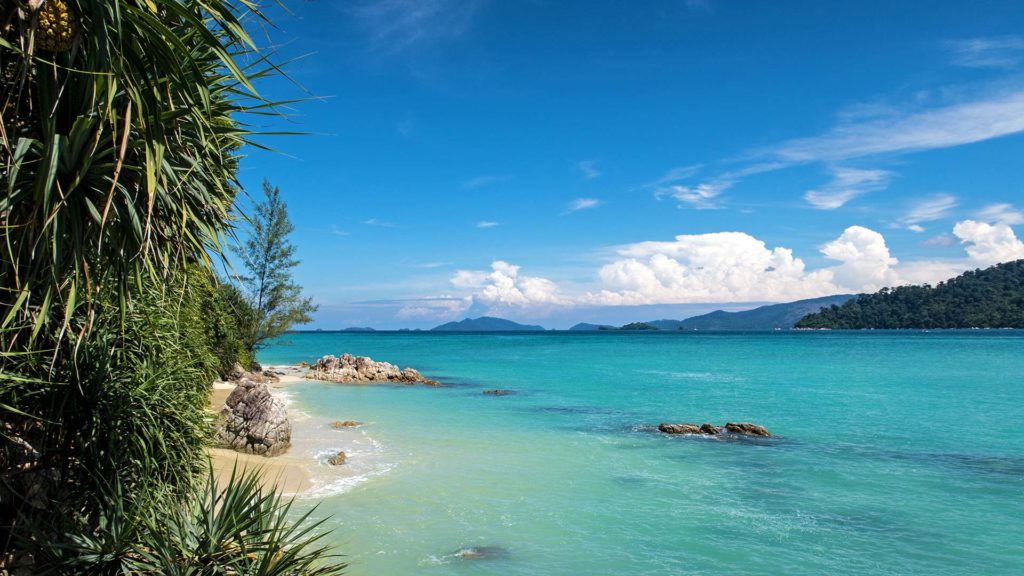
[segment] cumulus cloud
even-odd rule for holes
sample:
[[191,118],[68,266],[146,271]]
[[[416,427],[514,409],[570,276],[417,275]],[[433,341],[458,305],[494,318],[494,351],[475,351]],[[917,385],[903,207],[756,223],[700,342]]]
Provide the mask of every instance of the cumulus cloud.
[[1012,229],[1006,224],[1001,223],[991,224],[969,220],[956,223],[953,232],[965,246],[966,251],[971,260],[980,266],[989,266],[997,263],[1020,259],[1024,258],[1024,243],[1019,240]]
[[867,193],[883,189],[887,186],[891,176],[891,172],[884,170],[873,170],[837,167],[832,170],[833,180],[821,188],[807,191],[804,195],[804,199],[816,209],[831,210],[839,208],[857,197]]
[[507,308],[519,308],[546,305],[566,305],[571,303],[569,299],[561,295],[556,284],[545,278],[519,274],[520,267],[501,260],[492,262],[490,271],[468,270],[458,270],[450,280],[453,287],[471,292],[473,304],[492,310]]
[[936,283],[970,269],[1024,257],[1024,244],[1007,224],[966,220],[956,223],[952,234],[927,243],[946,245],[959,239],[966,252],[965,257],[902,262],[892,255],[883,234],[862,226],[849,226],[838,237],[818,247],[821,254],[832,263],[811,270],[787,247],[769,247],[765,242],[741,231],[677,235],[673,240],[639,242],[616,247],[613,259],[597,270],[598,288],[568,296],[552,280],[520,274],[520,267],[501,260],[493,262],[490,270],[459,270],[451,279],[452,286],[463,293],[474,309],[481,312],[508,310],[533,312],[573,305],[627,305],[786,301],[843,293],[873,292],[890,285]]

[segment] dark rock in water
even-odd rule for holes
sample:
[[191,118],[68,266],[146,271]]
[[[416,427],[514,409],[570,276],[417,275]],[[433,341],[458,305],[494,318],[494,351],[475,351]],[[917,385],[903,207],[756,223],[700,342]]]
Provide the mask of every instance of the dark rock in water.
[[496,546],[478,546],[476,547],[465,547],[451,554],[451,556],[468,560],[482,560],[502,558],[508,556],[508,550],[504,548]]
[[339,429],[357,427],[361,426],[362,422],[347,420],[343,421],[336,421],[332,423],[332,428]]
[[508,395],[512,393],[510,390],[502,389],[494,389],[492,390],[484,390],[482,394],[488,395],[501,396]]
[[220,413],[216,438],[219,445],[240,452],[265,456],[275,456],[285,452],[290,446],[291,425],[283,402],[271,395],[265,383],[243,379],[229,395]]
[[708,435],[715,435],[720,434],[721,428],[713,425],[709,423],[703,423],[700,427],[700,433]]
[[666,434],[681,435],[718,435],[724,432],[736,435],[766,437],[772,436],[767,429],[756,424],[745,422],[738,423],[730,422],[721,427],[715,426],[709,423],[704,423],[699,426],[689,423],[673,424],[667,423],[663,423],[658,426],[659,431]]
[[771,437],[770,432],[762,426],[747,422],[735,423],[730,422],[725,425],[725,430],[732,433],[736,434],[752,436]]
[[673,424],[663,423],[658,425],[658,430],[667,434],[701,434],[701,429],[695,424]]
[[336,466],[345,464],[347,459],[346,455],[344,451],[339,451],[336,455],[331,457],[327,462],[329,465]]

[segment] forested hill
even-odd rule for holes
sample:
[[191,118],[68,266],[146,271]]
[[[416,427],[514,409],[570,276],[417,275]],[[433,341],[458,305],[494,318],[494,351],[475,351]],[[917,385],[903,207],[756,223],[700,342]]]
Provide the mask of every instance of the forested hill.
[[1001,264],[982,270],[970,271],[933,287],[927,285],[886,288],[874,294],[861,295],[848,301],[841,306],[833,306],[806,316],[796,324],[796,328],[869,329],[956,328],[1024,328],[1024,259]]

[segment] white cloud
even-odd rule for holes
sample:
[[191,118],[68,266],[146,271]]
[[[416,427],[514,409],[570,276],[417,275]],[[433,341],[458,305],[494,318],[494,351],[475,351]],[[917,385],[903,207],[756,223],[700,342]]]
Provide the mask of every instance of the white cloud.
[[[458,270],[450,280],[452,287],[467,295],[460,301],[473,303],[457,310],[490,313],[530,311],[535,314],[566,306],[676,304],[772,301],[782,302],[834,294],[872,292],[887,286],[929,283],[945,280],[968,270],[1024,257],[1024,244],[1009,226],[967,220],[956,223],[953,233],[965,247],[966,256],[941,260],[915,260],[902,262],[892,255],[882,233],[860,226],[849,226],[836,238],[820,246],[820,253],[834,263],[812,270],[787,247],[768,247],[764,241],[742,232],[722,232],[676,236],[673,240],[640,242],[616,247],[614,259],[597,270],[598,286],[587,292],[566,295],[553,280],[520,274],[520,267],[499,260],[492,263],[491,270]],[[944,234],[924,243],[945,246],[956,241]]]
[[791,250],[779,247],[768,249],[763,241],[741,232],[721,232],[695,235],[679,235],[672,241],[663,242],[653,241],[626,245],[618,249],[619,259],[602,267],[598,273],[604,290],[584,296],[586,302],[609,305],[776,300],[796,299],[837,292],[829,274],[820,272],[807,272],[803,261],[794,257]]
[[593,179],[601,176],[602,172],[601,172],[595,168],[597,160],[587,160],[585,161],[581,161],[576,164],[577,169],[582,173],[585,179]]
[[681,206],[687,206],[698,210],[719,208],[720,204],[716,199],[720,194],[731,186],[731,181],[717,181],[690,186],[676,185],[660,188],[655,193],[656,197],[661,198],[667,196],[677,200]]
[[855,291],[875,291],[883,287],[897,284],[899,280],[894,267],[899,261],[891,256],[883,235],[873,230],[859,226],[850,226],[838,238],[822,246],[820,251],[830,259],[840,261],[841,265],[830,267],[824,271],[831,272],[831,280],[836,286]]
[[914,204],[904,216],[899,221],[912,231],[922,232],[926,229],[919,224],[946,218],[957,205],[957,199],[949,194],[937,194],[928,198],[920,200]]
[[1001,37],[977,38],[953,41],[949,43],[953,56],[953,62],[961,66],[979,68],[1002,68],[1006,69],[1016,67],[1024,56],[1024,38],[1017,36],[1005,36]]
[[1009,203],[996,203],[985,207],[975,213],[975,217],[979,220],[987,222],[993,222],[1011,225],[1015,225],[1024,224],[1024,213],[1017,209]]
[[414,47],[420,47],[459,37],[468,30],[481,3],[476,0],[367,0],[357,5],[352,11],[369,34],[374,49],[389,53],[398,53]]
[[519,274],[520,267],[498,260],[491,263],[491,271],[460,270],[449,280],[456,289],[471,291],[473,302],[490,310],[506,308],[518,308],[542,305],[568,305],[570,301],[559,293],[558,285],[545,278]]
[[887,171],[836,167],[832,169],[833,180],[820,189],[807,191],[804,195],[804,199],[814,207],[818,209],[830,210],[838,208],[857,197],[866,193],[883,189],[887,186],[891,173]]
[[412,319],[421,320],[446,320],[460,316],[471,306],[471,300],[467,298],[432,298],[417,300],[400,308],[395,314],[397,318],[405,320]]
[[592,198],[577,198],[569,203],[564,214],[567,214],[583,210],[595,208],[603,203],[601,200]]
[[1000,223],[992,224],[968,220],[957,223],[954,227],[953,232],[964,245],[970,259],[980,266],[990,266],[997,263],[1020,259],[1024,258],[1024,243],[1019,240],[1009,225]]
[[388,228],[394,228],[399,227],[395,224],[387,221],[383,221],[376,218],[371,218],[364,221],[363,220],[363,224],[371,226],[383,227]]
[[[788,140],[754,152],[746,157],[755,163],[708,178],[713,187],[702,191],[698,187],[681,185],[678,191],[684,201],[707,202],[708,192],[715,191],[714,196],[745,177],[779,170],[803,164],[820,163],[833,165],[863,158],[891,158],[912,153],[958,146],[1024,132],[1024,89],[988,90],[983,97],[963,99],[941,106],[923,107],[927,98],[916,97],[903,107],[884,105],[885,114],[846,114],[837,126],[827,132],[814,136]],[[864,193],[884,189],[892,173],[882,170],[864,170],[836,168],[832,181],[820,188],[806,192],[804,198],[816,208],[835,209]],[[671,196],[674,190],[664,185],[693,176],[701,166],[680,168],[678,177],[671,173],[649,185],[658,189],[659,196]],[[877,111],[884,107],[876,103],[869,108]]]
[[962,145],[1000,137],[1024,131],[1024,91],[1016,91],[890,118],[842,125],[821,136],[791,140],[776,147],[773,154],[782,160],[794,163],[822,161],[838,161],[884,154],[901,154]]
[[485,229],[495,227],[499,225],[499,222],[489,221],[481,221],[476,224],[477,228]]

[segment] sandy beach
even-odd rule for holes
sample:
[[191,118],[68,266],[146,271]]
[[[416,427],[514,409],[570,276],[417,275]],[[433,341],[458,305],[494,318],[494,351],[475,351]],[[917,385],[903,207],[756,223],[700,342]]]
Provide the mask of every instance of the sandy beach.
[[[240,470],[258,470],[265,486],[274,485],[283,493],[288,495],[301,494],[311,487],[309,473],[303,468],[301,460],[292,456],[288,453],[270,458],[249,454],[240,453],[230,449],[210,448],[208,453],[215,478],[222,486],[227,481],[236,465]],[[210,409],[215,415],[222,408],[227,397],[236,386],[230,382],[214,382],[210,397]],[[300,375],[290,373],[279,376],[278,382],[268,384],[272,392],[284,389],[303,380]]]

